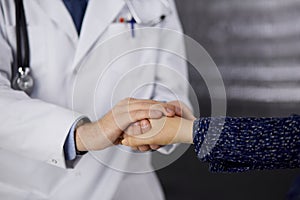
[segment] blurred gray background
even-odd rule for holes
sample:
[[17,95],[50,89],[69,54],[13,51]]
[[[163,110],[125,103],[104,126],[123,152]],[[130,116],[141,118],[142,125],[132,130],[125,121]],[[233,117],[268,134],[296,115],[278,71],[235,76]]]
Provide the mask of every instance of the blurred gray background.
[[[256,116],[260,117],[275,116],[286,116],[292,114],[300,114],[300,0],[176,0],[177,6],[185,33],[200,43],[212,57],[217,65],[224,79],[228,100],[228,116]],[[175,200],[180,199],[234,199],[253,200],[268,199],[273,200],[284,199],[294,179],[300,174],[300,170],[282,170],[255,172],[249,172],[241,174],[213,174],[208,171],[208,166],[198,161],[191,147],[181,158],[168,167],[158,171],[159,176],[165,190],[167,199]],[[207,89],[200,75],[194,72],[193,66],[189,66],[190,78],[193,88],[197,92],[198,104],[202,116],[210,116],[210,101]]]

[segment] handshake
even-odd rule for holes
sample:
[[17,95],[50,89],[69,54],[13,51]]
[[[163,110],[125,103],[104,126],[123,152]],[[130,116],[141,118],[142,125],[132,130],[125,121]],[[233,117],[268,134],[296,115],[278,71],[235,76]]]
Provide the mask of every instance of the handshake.
[[76,146],[78,151],[90,151],[101,150],[116,144],[121,144],[129,146],[135,150],[145,151],[158,149],[160,146],[177,143],[192,143],[193,141],[192,135],[193,123],[195,119],[190,109],[180,101],[175,101],[164,103],[152,100],[143,100],[128,98],[121,101],[116,105],[109,112],[96,122],[86,123],[78,127],[77,127],[75,135]]

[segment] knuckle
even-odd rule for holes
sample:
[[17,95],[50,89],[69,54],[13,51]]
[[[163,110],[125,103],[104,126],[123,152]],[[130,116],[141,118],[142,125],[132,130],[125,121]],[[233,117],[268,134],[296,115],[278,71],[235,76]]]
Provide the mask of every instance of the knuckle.
[[125,104],[130,102],[131,100],[131,98],[130,97],[126,97],[128,98],[124,98],[123,100],[120,101]]
[[128,103],[135,101],[137,99],[130,97],[127,98]]

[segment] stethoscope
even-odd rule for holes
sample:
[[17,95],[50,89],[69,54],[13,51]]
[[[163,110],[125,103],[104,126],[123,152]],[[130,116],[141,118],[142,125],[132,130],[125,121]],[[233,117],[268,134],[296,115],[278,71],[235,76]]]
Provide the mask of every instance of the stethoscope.
[[17,60],[17,66],[12,65],[12,88],[14,89],[23,91],[30,95],[33,89],[34,85],[34,80],[31,74],[31,69],[29,64],[30,62],[30,54],[28,34],[25,14],[24,10],[23,1],[21,0],[15,0],[15,4],[16,10],[15,9],[16,19],[16,26]]
[[[23,0],[15,0],[16,12],[15,10],[16,18],[16,25],[17,59],[17,65],[12,66],[12,77],[11,85],[12,83],[12,88],[18,90],[23,91],[29,95],[30,95],[33,90],[34,86],[34,79],[31,72],[30,63],[30,51],[29,44],[28,33],[25,14],[24,9]],[[171,8],[170,4],[168,0],[159,0],[165,11],[163,14],[160,14],[156,17],[152,19],[144,20],[140,17],[136,10],[134,5],[134,1],[139,1],[137,0],[124,0],[132,16],[131,23],[132,32],[134,29],[134,23],[146,26],[154,26],[162,22],[167,16],[171,14]]]

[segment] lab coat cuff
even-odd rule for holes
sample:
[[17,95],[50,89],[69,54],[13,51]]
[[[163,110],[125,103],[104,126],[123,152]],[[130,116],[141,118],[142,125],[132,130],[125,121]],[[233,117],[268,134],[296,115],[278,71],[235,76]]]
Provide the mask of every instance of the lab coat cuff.
[[69,132],[65,142],[64,145],[64,151],[65,159],[66,161],[70,161],[76,159],[77,155],[78,155],[75,142],[75,134],[76,128],[86,123],[92,122],[86,117],[85,116],[81,116],[74,122]]
[[177,147],[179,144],[172,144],[174,145],[169,145],[159,148],[157,151],[162,154],[168,155],[172,153]]

